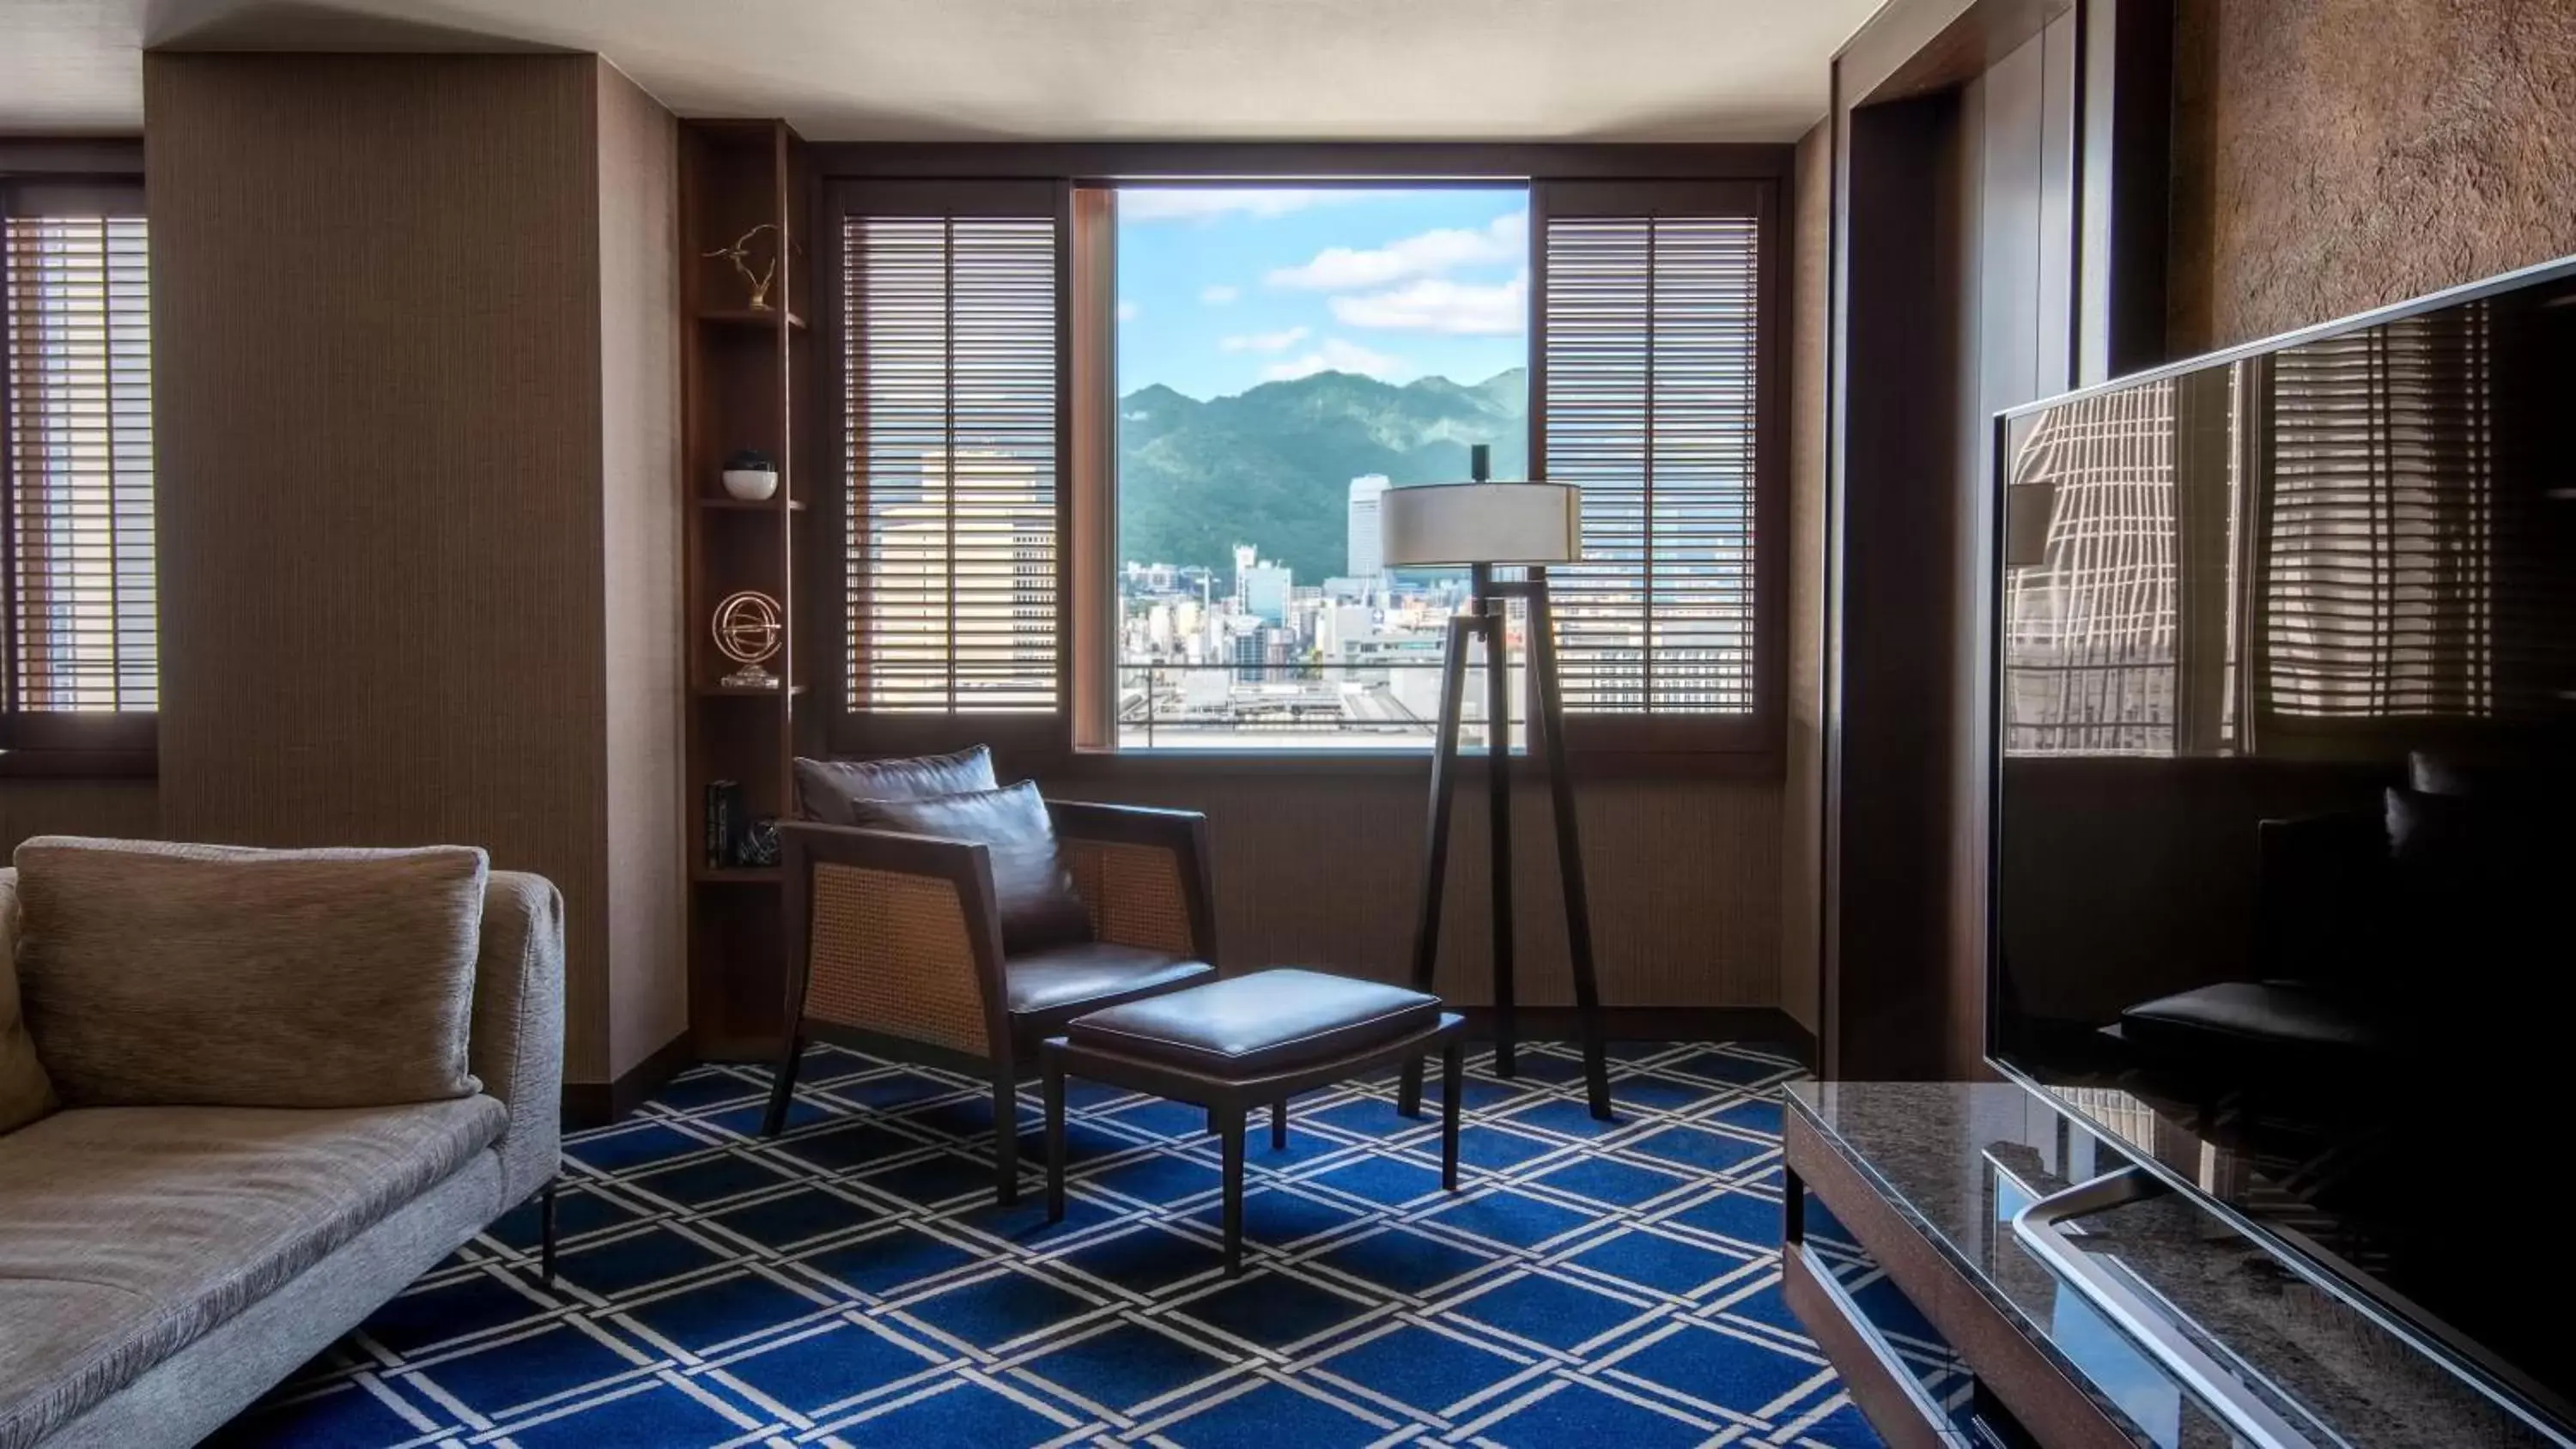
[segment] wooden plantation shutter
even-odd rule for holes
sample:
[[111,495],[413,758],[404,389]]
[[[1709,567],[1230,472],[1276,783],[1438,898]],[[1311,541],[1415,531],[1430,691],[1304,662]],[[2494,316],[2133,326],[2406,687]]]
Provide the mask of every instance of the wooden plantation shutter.
[[1568,739],[1647,748],[1777,749],[1778,656],[1768,500],[1780,461],[1772,444],[1770,190],[1750,183],[1540,183],[1534,189],[1537,246],[1537,452],[1545,478],[1581,488],[1583,563],[1555,570],[1560,668],[1569,713],[1613,719],[1572,721]]
[[120,773],[148,767],[153,744],[158,683],[147,232],[139,183],[0,182],[0,344],[6,367],[0,409],[0,589],[5,589],[5,675],[0,675],[0,747],[17,756],[51,755],[65,769]]
[[844,405],[847,451],[844,564],[847,602],[846,699],[859,714],[1054,713],[1059,707],[1058,507],[1063,411],[1059,360],[1061,240],[1054,186],[915,185],[854,189],[841,228]]

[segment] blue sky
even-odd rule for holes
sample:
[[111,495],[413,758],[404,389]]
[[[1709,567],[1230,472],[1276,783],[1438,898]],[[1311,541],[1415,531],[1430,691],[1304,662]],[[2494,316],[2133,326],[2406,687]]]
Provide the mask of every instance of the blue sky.
[[1527,361],[1527,192],[1517,187],[1462,189],[1121,188],[1117,255],[1119,392],[1160,383],[1200,399],[1241,392],[1264,381],[1332,368],[1401,383],[1432,373],[1470,384]]

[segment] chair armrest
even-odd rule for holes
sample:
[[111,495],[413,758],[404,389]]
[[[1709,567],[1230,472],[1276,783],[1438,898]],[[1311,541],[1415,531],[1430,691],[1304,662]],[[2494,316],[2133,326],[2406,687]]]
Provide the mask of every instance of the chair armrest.
[[1173,951],[1220,966],[1213,906],[1212,857],[1205,815],[1192,811],[1088,802],[1049,801],[1051,819],[1075,871],[1077,886],[1092,911],[1095,936],[1104,941]]
[[809,1020],[872,1031],[990,1058],[1007,1054],[1009,1037],[1000,925],[988,848],[979,843],[883,830],[781,821],[789,1021],[797,1031]]
[[487,1092],[509,1108],[509,1123],[496,1147],[504,1165],[504,1206],[523,1200],[558,1171],[564,1030],[564,906],[560,892],[542,875],[494,870],[487,879],[475,970],[468,1047],[469,1066]]

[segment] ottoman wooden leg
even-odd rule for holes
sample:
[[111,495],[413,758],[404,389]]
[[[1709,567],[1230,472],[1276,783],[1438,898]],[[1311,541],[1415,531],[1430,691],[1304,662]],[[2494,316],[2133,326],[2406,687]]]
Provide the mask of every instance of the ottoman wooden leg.
[[1455,1191],[1457,1183],[1463,1055],[1461,1042],[1454,1035],[1446,1045],[1443,1052],[1442,1167],[1444,1190]]
[[1240,1275],[1242,1238],[1245,1112],[1239,1107],[1223,1110],[1219,1126],[1223,1147],[1222,1219],[1224,1246],[1224,1274],[1230,1278]]
[[1047,1223],[1060,1222],[1064,1216],[1064,1185],[1066,1162],[1066,1147],[1064,1123],[1064,1073],[1060,1055],[1050,1045],[1043,1048],[1043,1084],[1047,1162]]
[[1271,1146],[1274,1151],[1284,1150],[1287,1144],[1288,1128],[1287,1102],[1283,1099],[1272,1104],[1271,1117]]

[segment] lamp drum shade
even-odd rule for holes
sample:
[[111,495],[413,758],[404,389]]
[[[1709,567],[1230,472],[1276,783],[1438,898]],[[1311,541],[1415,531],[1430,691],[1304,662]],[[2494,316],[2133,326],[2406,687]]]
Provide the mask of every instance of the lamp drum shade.
[[1574,562],[1579,556],[1579,489],[1571,485],[1536,482],[1473,482],[1388,488],[1379,501],[1385,567],[1442,567],[1477,564],[1544,564]]

